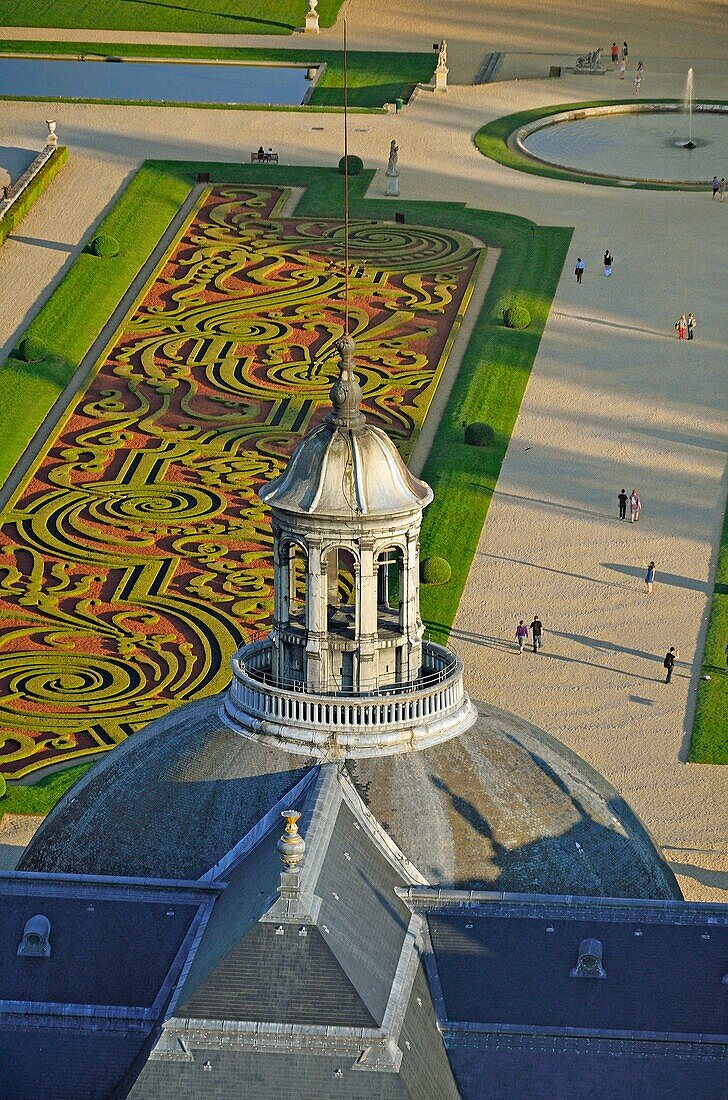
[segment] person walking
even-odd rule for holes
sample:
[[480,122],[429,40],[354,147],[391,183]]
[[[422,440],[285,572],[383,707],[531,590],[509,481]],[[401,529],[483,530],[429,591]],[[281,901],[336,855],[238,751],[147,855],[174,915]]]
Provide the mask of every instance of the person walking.
[[678,339],[683,340],[686,338],[687,326],[687,319],[685,315],[681,314],[678,320],[675,324],[675,328],[678,334]]
[[620,77],[621,81],[625,79],[626,65],[626,60],[623,58],[620,62],[619,67]]
[[639,94],[641,85],[641,81],[642,79],[640,73],[637,73],[633,79],[634,92],[637,96]]
[[663,664],[667,671],[665,683],[670,683],[672,678],[673,669],[676,661],[679,657],[679,649],[671,646],[664,659]]
[[653,586],[655,578],[655,561],[650,561],[646,568],[645,581],[647,588],[647,594],[652,594]]
[[538,652],[542,645],[543,629],[543,625],[538,615],[536,615],[530,626],[534,653]]
[[642,77],[644,74],[644,65],[642,61],[643,60],[639,60],[637,64],[637,73]]
[[718,189],[719,201],[723,202],[726,186],[726,182],[724,178],[721,178],[718,185]]
[[626,60],[628,56],[628,46],[627,41],[623,42],[622,53],[622,57],[626,62]]
[[611,55],[612,63],[616,64],[619,59],[620,52],[616,42],[613,42],[611,48]]
[[639,521],[642,504],[641,500],[635,488],[633,489],[630,496],[630,506],[631,522],[634,523]]
[[576,261],[575,272],[576,280],[577,284],[581,284],[583,275],[585,268],[584,262],[579,256]]
[[624,488],[623,488],[618,496],[619,510],[619,516],[620,520],[626,520],[626,509],[629,498]]
[[523,620],[520,620],[516,630],[516,637],[519,649],[519,654],[523,653],[525,643],[528,637],[528,627],[526,627]]
[[718,191],[719,186],[719,182],[717,177],[715,174],[711,181],[712,200],[714,199]]
[[604,254],[604,272],[605,276],[610,276],[612,272],[613,257],[608,248]]
[[686,323],[687,325],[687,340],[694,340],[694,330],[696,326],[697,322],[694,315],[691,311],[687,317]]

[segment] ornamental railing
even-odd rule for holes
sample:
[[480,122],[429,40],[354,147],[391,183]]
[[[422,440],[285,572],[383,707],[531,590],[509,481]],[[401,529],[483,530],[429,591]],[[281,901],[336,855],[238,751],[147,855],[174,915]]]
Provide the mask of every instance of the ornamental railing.
[[462,661],[443,647],[427,642],[423,643],[423,675],[411,682],[363,692],[315,692],[303,686],[276,683],[270,673],[271,643],[267,639],[243,648],[232,661],[233,679],[223,707],[229,720],[251,732],[272,737],[301,749],[304,745],[313,749],[334,743],[349,753],[363,752],[373,744],[392,751],[412,740],[426,742],[442,740],[458,727],[468,728],[473,710],[464,688]]

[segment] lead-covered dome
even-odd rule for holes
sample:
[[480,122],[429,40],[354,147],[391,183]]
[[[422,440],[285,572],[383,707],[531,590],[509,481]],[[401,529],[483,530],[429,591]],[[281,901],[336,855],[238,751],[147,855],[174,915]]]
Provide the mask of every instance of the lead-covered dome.
[[[454,888],[659,899],[681,898],[676,880],[642,823],[620,796],[598,773],[546,733],[516,717],[481,703],[477,723],[466,733],[430,749],[342,762],[362,801],[404,854],[431,884]],[[53,810],[22,856],[20,870],[194,879],[209,869],[312,769],[321,762],[241,737],[221,720],[221,696],[184,706],[135,734],[96,765]]]
[[367,423],[360,407],[362,392],[353,370],[354,341],[347,337],[340,341],[341,360],[340,373],[330,392],[332,410],[322,424],[305,436],[294,452],[284,473],[260,489],[260,499],[272,508],[292,513],[338,518],[356,515],[387,516],[420,511],[433,499],[432,490],[409,471],[394,445],[383,430]]

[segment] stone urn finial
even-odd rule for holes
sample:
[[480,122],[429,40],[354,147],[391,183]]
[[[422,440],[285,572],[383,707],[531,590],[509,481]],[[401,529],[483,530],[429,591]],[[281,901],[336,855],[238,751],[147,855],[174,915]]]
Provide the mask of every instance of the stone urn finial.
[[46,124],[48,128],[48,135],[46,139],[46,147],[57,147],[58,143],[58,139],[56,133],[56,128],[57,124],[55,120],[46,120]]
[[277,850],[284,865],[290,870],[295,869],[303,860],[306,846],[303,838],[299,833],[297,823],[301,816],[297,810],[285,810],[280,814],[286,821],[284,831],[277,844]]
[[338,341],[337,348],[341,356],[339,375],[329,392],[333,408],[326,419],[338,427],[358,427],[366,423],[366,419],[360,407],[363,398],[363,394],[353,369],[355,345],[354,339],[348,333]]
[[319,15],[317,9],[318,0],[308,0],[308,7],[309,9],[306,15],[305,30],[308,33],[319,33]]

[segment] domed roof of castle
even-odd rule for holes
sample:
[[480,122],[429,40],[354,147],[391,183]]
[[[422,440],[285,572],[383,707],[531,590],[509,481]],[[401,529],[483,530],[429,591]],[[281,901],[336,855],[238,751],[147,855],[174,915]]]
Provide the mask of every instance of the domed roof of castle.
[[[464,734],[424,750],[349,760],[339,766],[363,804],[427,882],[453,888],[640,898],[681,898],[676,880],[641,822],[615,790],[583,761],[539,729],[511,715],[481,704],[477,723]],[[323,762],[239,735],[224,723],[219,696],[183,706],[134,735],[99,761],[54,809],[21,857],[20,870],[192,879],[208,871],[273,808],[295,801],[295,787]]]
[[368,423],[361,410],[362,392],[354,372],[354,340],[347,336],[338,343],[341,354],[340,373],[331,390],[332,410],[323,422],[300,441],[284,473],[259,490],[261,499],[274,510],[327,517],[349,519],[354,515],[385,516],[420,511],[432,500],[432,490],[409,471],[394,445],[383,430]]

